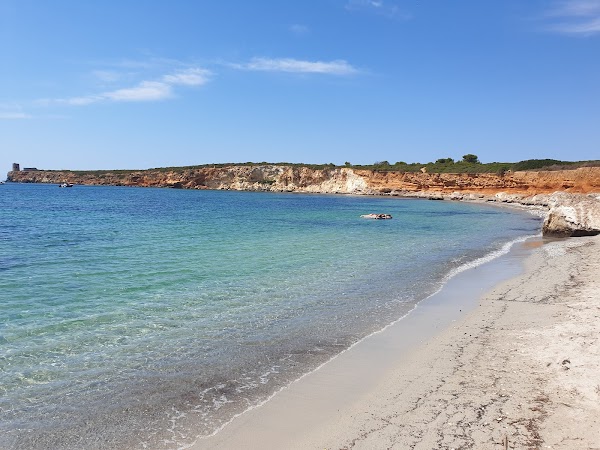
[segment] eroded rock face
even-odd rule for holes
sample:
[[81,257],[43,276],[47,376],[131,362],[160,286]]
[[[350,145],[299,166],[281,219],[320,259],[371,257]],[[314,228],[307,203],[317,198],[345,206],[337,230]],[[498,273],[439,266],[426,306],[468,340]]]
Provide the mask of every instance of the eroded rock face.
[[368,180],[348,168],[328,168],[320,170],[304,167],[276,165],[258,165],[254,166],[232,166],[216,168],[207,167],[195,169],[173,170],[152,169],[141,171],[105,171],[94,173],[67,171],[32,171],[8,172],[8,181],[27,183],[49,183],[60,184],[64,182],[86,185],[104,185],[183,188],[190,189],[238,190],[251,191],[296,192],[363,194],[374,194],[380,192],[369,187]]
[[549,201],[550,210],[544,222],[542,231],[544,235],[549,236],[563,237],[576,236],[587,236],[600,234],[600,201],[596,195],[569,194],[562,192],[557,192],[550,196]]
[[59,184],[65,182],[77,184],[159,187],[179,187],[193,189],[220,189],[243,190],[368,194],[415,193],[425,193],[429,196],[448,195],[457,192],[456,199],[466,195],[496,195],[498,201],[510,203],[519,201],[522,197],[564,191],[574,193],[600,192],[600,166],[549,172],[518,172],[502,175],[486,173],[473,174],[381,172],[348,168],[335,168],[315,169],[307,167],[265,164],[261,165],[169,169],[153,169],[138,171],[111,171],[87,172],[59,171],[31,171],[9,172],[8,180],[18,182],[54,183]]

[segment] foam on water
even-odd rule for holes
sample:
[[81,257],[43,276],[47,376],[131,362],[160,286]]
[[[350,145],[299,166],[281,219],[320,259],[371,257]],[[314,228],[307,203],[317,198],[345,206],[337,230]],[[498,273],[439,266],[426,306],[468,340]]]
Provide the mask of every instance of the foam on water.
[[[268,399],[274,392],[412,310],[416,303],[439,289],[447,278],[508,251],[510,244],[538,231],[540,220],[525,213],[478,205],[385,198],[91,187],[60,190],[53,186],[8,184],[0,197],[0,338],[0,448],[176,448],[186,446],[201,434],[211,434],[236,415]],[[372,212],[392,213],[394,221],[367,221],[358,216]]]
[[539,233],[526,236],[522,236],[506,243],[502,245],[499,249],[492,251],[487,254],[472,261],[463,264],[449,271],[447,275],[445,276],[444,281],[448,280],[460,273],[472,268],[476,267],[491,261],[503,255],[507,254],[514,245],[520,242],[524,242],[528,239],[539,235]]

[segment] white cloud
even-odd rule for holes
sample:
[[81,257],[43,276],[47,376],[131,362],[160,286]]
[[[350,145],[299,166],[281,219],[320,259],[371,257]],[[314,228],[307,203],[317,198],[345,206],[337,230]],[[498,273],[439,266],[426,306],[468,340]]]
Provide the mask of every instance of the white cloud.
[[118,72],[110,70],[96,70],[92,72],[92,73],[94,77],[103,82],[111,83],[119,80],[122,78],[122,74]]
[[205,69],[196,68],[192,68],[172,74],[166,75],[163,77],[163,81],[171,85],[176,85],[197,86],[205,84],[210,80],[211,72]]
[[109,60],[92,60],[87,62],[90,64],[96,66],[111,67],[119,69],[136,70],[141,70],[162,69],[171,67],[184,66],[188,63],[176,59],[156,57],[151,56],[144,59],[131,59]]
[[199,86],[207,83],[210,78],[211,72],[207,70],[199,68],[190,68],[188,69],[165,75],[156,80],[145,80],[132,87],[128,87],[105,92],[101,93],[55,100],[41,100],[42,104],[54,103],[65,104],[75,106],[83,106],[101,102],[135,102],[158,101],[164,100],[173,97],[173,86]]
[[32,118],[32,116],[28,114],[20,112],[0,112],[0,120],[13,120],[28,119]]
[[408,20],[413,18],[411,14],[404,11],[397,5],[395,3],[383,0],[348,0],[345,6],[345,10],[363,12],[380,15],[392,19]]
[[101,97],[109,100],[131,102],[163,100],[172,96],[172,92],[171,85],[163,82],[149,81],[142,81],[136,87],[120,89],[102,94]]
[[346,4],[346,9],[355,10],[365,8],[380,8],[383,6],[383,2],[380,0],[379,1],[375,0],[348,0]]
[[94,103],[103,100],[103,96],[95,96],[89,95],[91,96],[86,96],[76,97],[65,99],[51,100],[45,99],[40,101],[41,104],[48,105],[54,103],[61,103],[70,105],[75,106],[82,106]]
[[324,61],[308,61],[289,58],[276,59],[262,58],[253,58],[249,63],[241,65],[235,65],[234,67],[248,70],[257,71],[287,72],[292,73],[312,73],[336,75],[349,75],[357,73],[359,71],[344,60]]
[[558,24],[549,28],[554,31],[563,33],[567,34],[584,35],[591,35],[595,34],[600,33],[600,17],[595,19],[578,23],[568,23]]
[[555,3],[555,6],[547,14],[551,16],[583,16],[598,15],[600,12],[600,0],[563,0]]
[[578,35],[592,35],[600,32],[600,0],[564,0],[559,2],[555,2],[554,6],[546,12],[545,16],[551,23],[546,27],[551,31],[567,34]]

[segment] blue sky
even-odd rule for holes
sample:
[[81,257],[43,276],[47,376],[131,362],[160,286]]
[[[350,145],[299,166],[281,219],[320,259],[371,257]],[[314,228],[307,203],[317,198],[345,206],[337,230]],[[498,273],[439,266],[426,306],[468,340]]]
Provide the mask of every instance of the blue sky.
[[572,160],[600,159],[600,0],[308,0],[296,1],[0,0],[0,173],[10,170],[11,163],[50,169],[142,168],[247,161],[367,164],[382,160],[420,162],[475,153],[485,162],[545,158]]

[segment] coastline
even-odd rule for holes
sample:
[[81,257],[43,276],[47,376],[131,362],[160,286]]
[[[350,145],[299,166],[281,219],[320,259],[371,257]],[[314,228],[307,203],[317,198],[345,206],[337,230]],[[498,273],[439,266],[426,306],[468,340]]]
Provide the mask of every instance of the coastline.
[[[369,393],[375,390],[373,383],[377,384],[380,379],[384,379],[386,377],[382,375],[377,377],[371,384],[367,383],[360,382],[354,383],[353,388],[350,390],[356,391],[361,398],[365,396],[367,392]],[[304,435],[304,434],[307,429],[314,430],[319,429],[317,428],[323,425],[320,424],[331,424],[331,417],[335,417],[337,413],[337,410],[330,414],[325,414],[325,416],[321,415],[320,418],[318,427],[308,427],[301,428],[300,434]],[[501,203],[488,203],[489,207],[492,208],[498,206],[515,207],[521,209],[530,209],[517,204],[509,202],[503,202]],[[415,348],[421,348],[420,346],[425,338],[423,336],[418,342],[414,341],[411,343],[407,341],[402,341],[402,344],[406,344],[408,349],[414,351]],[[343,398],[344,402],[354,404],[359,401],[354,397],[350,399],[347,394],[350,389],[348,389],[339,397]],[[394,347],[384,347],[386,351],[380,354],[381,358],[386,358],[389,354],[389,350],[394,351]],[[340,444],[336,443],[342,441],[335,441],[331,448],[339,448],[345,446],[354,446],[355,444]],[[332,386],[339,384],[339,375],[335,380],[328,384]],[[443,326],[438,323],[435,327],[436,328],[435,332],[438,333],[440,328],[444,328],[444,326],[448,326],[448,324]],[[416,336],[420,336],[421,328],[416,327],[414,330]],[[314,414],[315,409],[311,409],[308,411],[308,415],[313,416],[320,417]],[[370,371],[375,364],[367,364],[365,367]],[[299,421],[293,419],[286,422],[293,423],[300,425]],[[473,301],[477,301],[478,295],[468,297]],[[304,443],[307,444],[297,448],[299,448],[307,446],[312,449],[312,443]],[[424,323],[428,326],[434,323],[429,317],[429,321]],[[264,448],[269,448],[269,444],[257,446],[257,447]],[[315,441],[314,445],[318,447],[322,445],[319,441]],[[570,242],[582,242],[577,239],[573,240],[563,242],[565,243]],[[573,260],[568,263],[568,265],[577,263],[577,260]],[[433,358],[436,362],[440,356],[439,354]],[[317,408],[317,410],[321,412],[326,410],[323,408]],[[347,410],[346,406],[340,407],[341,410]],[[471,288],[472,280],[469,280],[468,284]],[[336,405],[335,401],[331,402],[325,402],[327,403],[331,403],[332,405]],[[421,375],[424,379],[427,374],[422,373]],[[289,405],[286,401],[285,408],[289,408]],[[393,369],[388,368],[385,371],[386,373]],[[288,443],[282,444],[284,447],[288,447]],[[282,428],[280,423],[280,425],[273,427],[276,428]],[[289,437],[287,433],[284,437],[287,439]],[[227,446],[220,448],[230,448],[228,444]],[[369,444],[364,447],[369,449]],[[352,372],[352,370],[348,370],[346,372]],[[240,443],[245,445],[245,441]],[[282,414],[281,417],[287,417]],[[460,319],[460,317],[457,317],[456,320]],[[317,397],[321,397],[320,393]],[[329,438],[329,434],[325,437]],[[436,337],[431,337],[432,340]],[[567,364],[570,364],[570,358],[569,361]],[[343,374],[344,379],[346,374]],[[456,392],[452,395],[457,395]],[[281,416],[278,413],[277,417]],[[461,296],[463,293],[461,289]],[[309,394],[311,395],[315,396],[315,394]],[[537,408],[535,405],[532,407]],[[297,409],[301,411],[301,408]],[[355,428],[352,427],[351,430]],[[379,442],[377,445],[379,446]],[[535,293],[531,294],[534,295]]]
[[[175,439],[182,445],[190,442],[187,437],[192,438],[199,434],[209,432],[221,423],[212,420],[213,416],[207,415],[200,416],[197,411],[203,411],[199,408],[196,408],[195,405],[201,404],[193,397],[195,411],[191,414],[186,414],[187,410],[182,407],[178,407],[180,404],[175,403],[175,409],[173,414],[168,416],[169,422],[160,419],[166,415],[161,413],[160,408],[156,409],[148,408],[143,405],[143,414],[135,414],[139,410],[133,409],[133,413],[129,413],[130,409],[110,406],[104,410],[102,402],[98,402],[92,409],[85,406],[95,402],[84,401],[86,398],[84,390],[75,389],[70,392],[78,392],[77,398],[81,398],[83,401],[79,402],[79,400],[75,401],[75,405],[78,401],[81,405],[81,409],[85,411],[84,414],[78,414],[79,417],[83,416],[85,417],[90,416],[85,421],[76,419],[71,422],[64,421],[64,426],[58,425],[56,431],[51,434],[43,430],[48,429],[53,430],[49,427],[39,426],[34,422],[33,426],[31,427],[32,431],[23,433],[25,440],[21,441],[15,441],[14,448],[46,448],[50,447],[55,448],[69,448],[68,443],[74,442],[74,439],[80,439],[82,444],[87,442],[87,445],[82,446],[86,448],[93,448],[92,440],[94,437],[93,431],[98,430],[100,431],[105,430],[102,434],[102,440],[106,443],[106,447],[110,446],[114,448],[140,448],[140,442],[145,444],[150,448],[171,448],[176,447]],[[418,202],[395,200],[382,198],[376,199],[361,198],[359,202],[368,205],[381,205],[381,207],[386,208],[385,204],[398,204],[398,209],[393,211],[397,219],[396,221],[382,223],[363,221],[358,218],[358,213],[362,211],[363,207],[359,206],[351,212],[346,211],[337,221],[345,228],[348,221],[354,221],[356,226],[361,230],[366,229],[371,233],[375,230],[380,230],[375,234],[383,233],[393,240],[404,232],[413,237],[413,233],[410,230],[409,222],[414,222],[406,219],[411,215],[405,214],[403,220],[400,213],[404,207],[409,210],[414,206],[422,205],[425,211],[429,211],[434,213],[437,211],[447,211],[451,216],[453,212],[466,211],[487,210],[489,211],[482,211],[481,219],[486,223],[485,227],[476,226],[476,222],[473,222],[471,213],[462,214],[458,214],[462,224],[460,227],[451,226],[447,228],[445,226],[439,227],[446,230],[445,236],[437,236],[437,233],[425,234],[425,236],[435,236],[435,240],[430,238],[426,240],[436,245],[432,247],[418,245],[415,253],[408,249],[406,253],[402,250],[398,249],[392,253],[381,251],[382,249],[378,247],[376,242],[364,248],[360,246],[360,242],[356,241],[353,248],[358,250],[358,252],[349,253],[344,249],[342,253],[348,257],[359,258],[359,260],[366,260],[370,261],[366,269],[377,267],[377,264],[371,264],[379,261],[384,254],[386,259],[392,258],[390,261],[400,258],[402,254],[416,254],[425,256],[430,255],[430,258],[434,258],[436,254],[448,245],[454,245],[459,236],[465,240],[465,245],[470,242],[471,248],[475,251],[471,254],[473,258],[490,253],[491,245],[478,245],[472,244],[480,238],[477,236],[473,236],[474,230],[480,230],[484,236],[488,230],[492,230],[502,224],[506,223],[507,227],[501,227],[506,230],[510,229],[514,231],[507,234],[499,230],[497,231],[507,236],[507,239],[514,239],[515,234],[518,236],[526,230],[527,234],[535,234],[539,226],[539,220],[534,218],[526,217],[530,215],[524,213],[518,214],[506,214],[499,211],[494,212],[491,204],[484,207],[480,207],[473,205],[465,205],[445,203],[445,204],[424,201]],[[28,195],[17,195],[26,203],[35,200],[32,204],[40,202],[40,198],[45,198],[43,205],[54,202],[65,204],[67,208],[61,208],[60,211],[70,210],[71,205],[79,210],[83,199],[94,199],[111,198],[112,195],[122,193],[126,195],[124,197],[118,196],[119,200],[118,204],[124,205],[121,211],[127,211],[127,205],[131,203],[129,199],[134,198],[140,198],[147,195],[146,201],[136,201],[140,208],[149,202],[155,203],[157,195],[172,203],[172,198],[180,198],[181,200],[177,207],[184,211],[188,211],[189,216],[193,219],[190,223],[196,225],[199,223],[196,215],[189,213],[196,208],[198,198],[216,196],[217,200],[226,197],[234,197],[243,200],[244,208],[248,204],[247,199],[253,197],[262,202],[265,201],[268,203],[270,202],[269,195],[251,195],[249,196],[244,193],[230,193],[226,192],[218,193],[204,193],[184,192],[170,191],[154,189],[146,191],[139,189],[138,190],[118,189],[113,190],[109,188],[103,189],[85,189],[70,191],[56,190],[50,186],[45,186],[44,189],[38,189],[38,186],[23,186],[14,185],[8,189],[14,188],[16,193],[27,191]],[[365,299],[367,304],[372,305],[376,305],[378,301],[383,298],[399,299],[410,298],[402,294],[404,286],[411,286],[411,281],[419,277],[419,272],[412,272],[409,268],[412,264],[407,265],[403,264],[398,265],[399,261],[394,264],[397,267],[402,267],[402,270],[394,271],[390,265],[390,271],[387,270],[375,269],[375,273],[367,272],[368,276],[362,277],[353,284],[356,288],[357,292],[366,292]],[[338,327],[332,327],[322,328],[324,334],[326,328],[333,330],[337,328],[343,333],[355,333],[356,338],[351,342],[346,341],[347,345],[341,345],[333,346],[331,351],[324,355],[317,364],[328,359],[332,356],[351,344],[355,340],[375,329],[379,329],[386,324],[395,318],[403,314],[414,305],[413,301],[408,307],[400,308],[396,313],[390,314],[390,311],[383,311],[382,319],[377,326],[372,327],[364,332],[358,333],[358,328],[350,327],[339,328],[340,321],[337,322]],[[124,394],[123,398],[128,398],[128,392],[133,394],[129,397],[133,400],[129,403],[122,402],[121,404],[128,407],[132,402],[138,402],[137,398],[141,398],[143,402],[144,395],[139,395],[148,391],[151,395],[158,390],[154,387],[159,383],[154,384],[152,380],[143,376],[139,377],[131,377],[131,385],[127,384],[127,389],[122,390],[116,389],[116,393],[121,392]],[[216,411],[219,411],[219,416],[226,420],[232,415],[227,412],[230,403],[227,401],[234,398],[234,394],[241,391],[235,391],[226,386],[224,390],[220,385],[212,383],[206,383],[203,387],[215,386],[214,391],[216,395],[211,394],[206,396],[209,404],[214,398],[219,403],[213,403]],[[128,249],[128,246],[120,245],[124,243],[129,245],[133,242],[138,242],[132,239],[134,235],[143,235],[147,233],[144,230],[152,229],[152,227],[148,227],[144,217],[140,217],[134,222],[135,226],[131,226],[131,223],[125,227],[118,227],[118,228],[131,231],[131,233],[124,233],[121,239],[113,242],[112,247],[117,248],[123,248]],[[451,269],[465,265],[470,258],[465,258],[457,257],[447,261],[452,261],[448,265],[447,270],[439,270],[436,272],[439,276],[435,277],[435,284],[430,285],[430,289],[423,289],[423,293],[419,298],[421,299],[434,290],[436,290],[442,282],[441,278]],[[323,206],[333,203],[347,208],[350,204],[355,205],[355,199],[343,198],[339,196],[323,196],[316,195],[308,197],[310,203],[318,201],[319,203],[324,202]],[[186,382],[185,371],[177,371],[175,373],[175,382],[170,385],[175,389],[162,389],[165,385],[161,383],[160,388],[166,392],[168,391],[178,393],[183,391],[184,396],[182,398],[187,401],[187,386]],[[311,368],[303,365],[301,357],[304,353],[298,352],[299,357],[291,356],[292,363],[300,369],[291,376],[279,383],[278,387],[287,384],[292,380],[298,377],[303,373],[307,372]],[[190,343],[187,347],[191,349],[196,348],[194,344],[198,341],[193,334],[195,327],[182,326],[183,336],[187,336]],[[86,214],[82,214],[81,220],[87,217],[89,224],[84,221],[81,226],[71,228],[71,233],[73,229],[81,230],[83,226],[87,227],[98,223],[105,222],[97,220],[97,216],[89,216]],[[131,421],[132,426],[126,427],[132,430],[130,433],[118,431],[126,429],[122,424],[128,424],[127,417],[132,417],[136,416],[140,418],[139,423],[139,428],[145,433],[137,433],[138,428],[134,428],[137,424],[133,421]],[[254,404],[253,400],[260,401],[257,396],[246,395],[246,392],[242,391],[240,407],[236,412],[241,410],[247,408],[249,404],[244,397],[246,397]],[[169,259],[171,255],[180,260],[180,252],[172,252],[172,248],[177,248],[177,245],[174,245],[171,239],[169,247],[171,252],[167,257],[166,261],[169,261],[169,265],[172,270],[178,267],[174,265],[171,259]],[[336,263],[342,260],[336,252],[332,249],[327,249],[326,253],[328,257],[335,256],[331,259],[332,263],[332,267],[336,267]],[[322,289],[314,290],[310,288],[310,284],[301,283],[301,292],[318,292],[322,294],[326,293],[326,289]],[[311,308],[312,312],[307,310],[307,317],[315,317],[315,322],[320,319],[315,315],[326,316],[319,313],[319,308]],[[281,195],[283,199],[292,201],[291,205],[292,207],[298,202],[303,202],[303,199],[294,198],[294,195]],[[262,385],[262,374],[266,373],[259,364],[263,362],[256,360],[258,364],[249,367],[251,371],[255,367],[259,367],[259,370],[255,373],[261,376],[261,380],[257,379]],[[62,214],[61,213],[52,213],[47,223],[56,223],[55,216]],[[310,234],[311,241],[318,242],[319,233],[315,234],[314,230]],[[350,277],[343,277],[340,286],[353,290],[345,281]],[[522,217],[517,221],[509,220],[505,223],[504,219],[512,215]],[[136,328],[127,326],[116,337],[120,339],[123,335],[127,335],[127,329]],[[100,235],[94,226],[89,229],[89,235]],[[313,327],[316,333],[309,333],[308,336],[321,336],[321,331]],[[162,226],[160,230],[160,236],[166,237],[171,235],[164,230]],[[52,267],[62,267],[63,265],[55,263],[60,260],[52,258]],[[197,383],[188,390],[193,393],[199,391]],[[403,273],[413,273],[414,278],[404,279]],[[169,315],[158,314],[154,317],[151,313],[150,317],[162,318],[167,317],[168,319]],[[314,260],[319,254],[311,250],[311,260]],[[211,427],[202,427],[202,420],[206,423],[210,424],[214,423],[215,425]],[[192,255],[188,254],[188,256],[195,256],[189,258],[189,260],[198,261],[198,255]],[[494,249],[499,248],[500,242],[504,242],[504,238],[493,245]],[[338,229],[335,233],[335,237],[345,236]],[[372,261],[367,259],[368,255],[374,255],[377,261]],[[395,273],[396,282],[389,279],[391,273]],[[51,418],[60,416],[60,414],[54,414],[50,413],[46,415]],[[380,288],[387,291],[385,295],[379,296]],[[187,378],[193,380],[198,379],[191,370],[191,377]],[[141,282],[146,279],[144,276],[134,277]],[[424,266],[422,273],[428,273],[429,269]],[[153,345],[153,349],[160,348],[160,343]],[[352,235],[349,240],[343,239],[344,242],[353,242]],[[162,439],[162,431],[158,430],[165,430],[165,440]],[[263,398],[277,388],[277,387],[269,390]],[[45,424],[42,417],[38,422],[40,425]],[[413,242],[421,242],[415,235]],[[93,204],[98,202],[85,201],[86,204]],[[94,205],[90,205],[87,211],[94,209]],[[128,268],[128,272],[133,271],[135,266]],[[319,279],[321,273],[326,276],[325,271],[319,271]],[[68,421],[69,414],[66,410],[65,417]],[[191,204],[186,204],[185,199],[191,200]],[[61,403],[59,402],[46,402],[47,405],[52,405],[52,403]],[[173,403],[169,402],[166,405],[169,409]],[[40,192],[46,192],[47,196],[41,196]],[[418,292],[420,289],[411,289],[411,292]],[[96,360],[106,360],[109,358],[96,358]],[[267,366],[267,369],[274,367],[272,362],[270,362],[271,366]],[[324,209],[322,207],[318,210],[323,210],[330,211],[330,208]],[[378,239],[379,242],[386,242],[386,239]],[[243,385],[240,383],[237,385],[250,386],[249,382]],[[509,228],[509,224],[514,224],[515,228]],[[201,255],[206,257],[206,253],[202,250]],[[16,208],[20,208],[19,202],[16,202]],[[200,427],[196,428],[194,425],[199,422]],[[229,376],[228,380],[231,379],[235,382],[235,378]],[[118,362],[119,358],[113,358],[113,361]],[[184,375],[180,378],[178,374],[183,372]],[[31,246],[31,250],[35,251],[35,246]],[[119,435],[123,436],[123,439],[119,441]],[[173,432],[173,440],[170,440],[171,434]],[[52,211],[58,211],[58,208],[53,208]],[[264,208],[259,208],[258,211],[264,211]],[[358,233],[358,235],[363,236],[364,232]],[[303,347],[310,350],[314,347]],[[145,436],[149,436],[148,440],[144,440]],[[202,210],[197,215],[203,215]],[[167,426],[161,426],[161,423],[165,423]],[[334,234],[328,233],[326,235],[332,236]],[[351,321],[346,321],[347,324],[350,325]],[[119,298],[111,295],[110,298]],[[269,354],[263,351],[262,355]],[[194,358],[189,358],[190,361],[194,361]],[[176,395],[171,397],[177,400]],[[177,323],[185,323],[185,321],[180,321]],[[222,405],[222,400],[227,403]],[[50,235],[51,241],[54,235]],[[348,310],[354,310],[351,306]],[[200,391],[204,396],[204,390]],[[111,396],[114,400],[117,396]],[[60,408],[57,408],[57,412],[60,412]],[[127,436],[133,436],[132,440]],[[361,237],[360,241],[366,240]],[[89,429],[92,433],[87,434]],[[58,444],[63,443],[65,444],[62,446]],[[295,207],[293,211],[298,211]],[[103,240],[98,241],[103,244]],[[107,263],[112,265],[112,261]],[[399,280],[403,280],[399,285]],[[292,333],[287,333],[288,337]],[[217,377],[217,382],[221,381]],[[188,433],[188,431],[193,431],[193,433]],[[9,444],[8,448],[13,448]],[[365,251],[370,252],[366,255]],[[111,352],[106,353],[110,356]],[[94,399],[93,394],[90,398]],[[278,255],[283,253],[279,251]],[[97,304],[102,302],[93,302]],[[360,317],[358,314],[354,317]],[[206,200],[201,203],[205,204]],[[92,424],[93,428],[88,425]],[[311,262],[310,266],[314,266]],[[315,367],[315,363],[311,367]],[[203,417],[207,417],[206,421]],[[147,435],[144,431],[148,431]],[[33,444],[37,443],[37,447]],[[83,246],[82,249],[88,246]],[[86,250],[86,255],[89,253]],[[433,265],[429,264],[430,268]],[[78,339],[73,340],[78,342]],[[134,403],[134,408],[137,406]],[[44,211],[43,208],[39,210]],[[26,241],[26,239],[19,239]],[[373,250],[378,249],[377,252]],[[391,287],[395,284],[394,288]],[[283,214],[281,217],[285,217]],[[336,247],[342,247],[338,245]],[[332,302],[328,304],[334,304]],[[227,373],[224,371],[221,373]],[[140,388],[138,391],[138,385]],[[425,216],[428,217],[427,213]],[[52,229],[51,225],[49,228]],[[366,290],[361,290],[366,288]],[[495,234],[496,232],[491,233]]]
[[[507,256],[458,274],[437,294],[421,303],[408,317],[363,341],[281,391],[264,404],[239,416],[213,437],[199,439],[192,448],[349,448],[538,448],[543,444],[552,448],[587,448],[600,441],[600,389],[594,376],[594,363],[600,356],[597,319],[600,303],[597,293],[600,272],[599,237],[560,240],[534,239],[519,245]],[[499,282],[481,274],[487,267],[513,278]],[[495,286],[481,298],[481,279]],[[518,274],[515,268],[526,253],[525,270]],[[464,283],[469,276],[480,281]]]
[[260,192],[368,195],[473,202],[489,202],[497,204],[539,209],[548,213],[542,230],[544,235],[565,237],[596,235],[600,233],[600,167],[582,167],[575,169],[552,171],[522,171],[497,174],[487,173],[442,173],[381,171],[334,167],[318,169],[305,166],[291,166],[283,164],[252,164],[248,165],[228,165],[221,167],[187,167],[143,170],[139,171],[92,171],[88,172],[31,170],[25,171],[12,171],[7,174],[7,180],[19,183],[30,183],[121,186],[154,187],[185,189],[249,191]]

